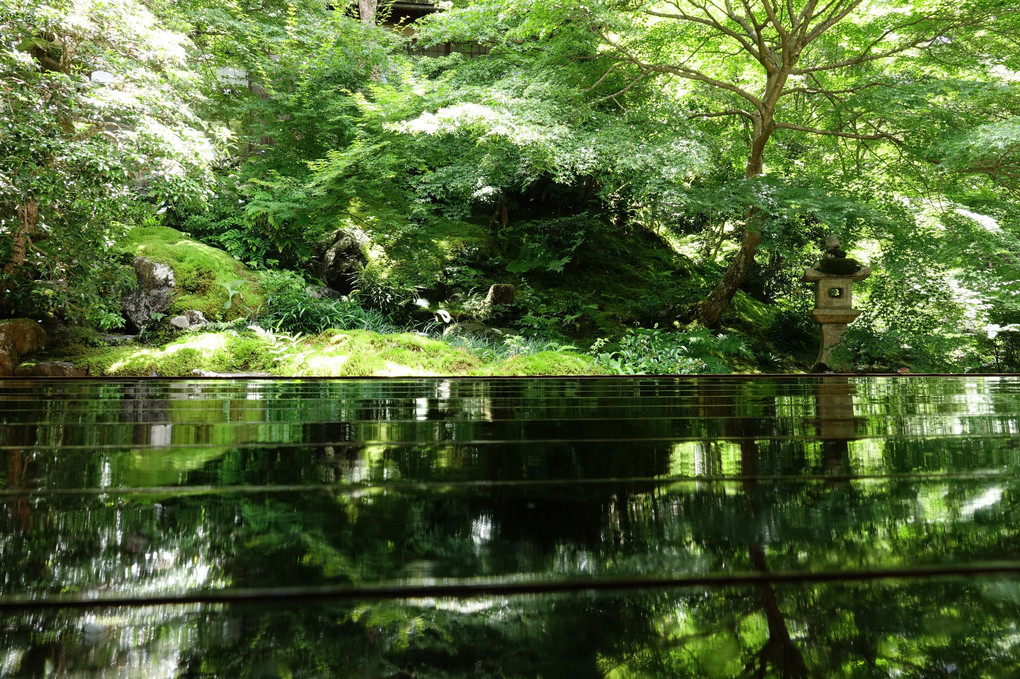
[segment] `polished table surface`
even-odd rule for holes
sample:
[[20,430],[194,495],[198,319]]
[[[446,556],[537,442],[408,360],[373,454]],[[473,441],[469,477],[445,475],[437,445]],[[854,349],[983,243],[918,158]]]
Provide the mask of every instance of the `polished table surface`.
[[0,676],[105,677],[632,677],[1015,677],[1020,671],[1020,377],[705,377],[292,380],[0,380],[0,444],[8,469],[0,484],[0,611]]

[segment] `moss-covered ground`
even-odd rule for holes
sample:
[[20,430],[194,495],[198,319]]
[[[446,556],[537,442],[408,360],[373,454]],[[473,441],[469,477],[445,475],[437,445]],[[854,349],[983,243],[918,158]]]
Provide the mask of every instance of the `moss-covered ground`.
[[116,346],[93,348],[75,347],[64,353],[44,358],[70,361],[87,370],[90,376],[190,376],[196,371],[219,373],[264,373],[282,376],[420,376],[485,375],[550,375],[595,374],[602,372],[589,356],[571,351],[551,351],[499,357],[490,352],[476,352],[435,339],[411,333],[380,334],[363,330],[347,331],[331,330],[317,335],[303,336],[274,333],[256,329],[231,329],[222,331],[187,333],[162,346],[149,346],[132,342]]

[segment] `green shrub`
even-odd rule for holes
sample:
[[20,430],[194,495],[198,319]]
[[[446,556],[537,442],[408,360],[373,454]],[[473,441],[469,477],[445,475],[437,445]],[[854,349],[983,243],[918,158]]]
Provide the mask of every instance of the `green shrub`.
[[279,332],[317,334],[329,329],[363,329],[383,333],[396,331],[388,317],[376,310],[363,308],[350,298],[333,298],[314,295],[301,275],[285,271],[271,271],[261,274],[261,284],[266,296],[266,302],[257,315],[258,322]]
[[743,340],[735,335],[716,334],[705,328],[687,332],[672,332],[654,327],[630,329],[621,337],[616,351],[607,352],[601,351],[610,344],[603,338],[594,343],[589,353],[594,356],[596,365],[612,374],[701,374],[730,372],[729,360],[737,358],[752,359],[753,355]]

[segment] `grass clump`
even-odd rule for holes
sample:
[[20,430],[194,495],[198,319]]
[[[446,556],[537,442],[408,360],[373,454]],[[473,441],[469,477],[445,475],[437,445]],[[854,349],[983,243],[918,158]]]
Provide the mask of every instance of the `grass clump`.
[[482,366],[472,371],[471,375],[486,376],[528,376],[591,375],[606,374],[605,370],[596,364],[591,357],[574,352],[546,350],[535,354],[515,356]]

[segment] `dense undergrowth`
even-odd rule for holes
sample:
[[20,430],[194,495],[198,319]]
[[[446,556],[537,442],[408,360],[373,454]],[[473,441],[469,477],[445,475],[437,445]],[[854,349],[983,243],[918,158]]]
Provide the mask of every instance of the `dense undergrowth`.
[[[99,333],[76,333],[70,342],[32,360],[65,359],[97,376],[185,376],[200,373],[254,373],[301,376],[656,374],[756,371],[783,366],[760,364],[748,342],[735,332],[662,328],[654,320],[675,303],[669,295],[655,295],[640,285],[641,275],[654,276],[658,265],[667,270],[662,278],[682,277],[686,264],[661,239],[649,238],[637,262],[618,252],[614,272],[604,272],[606,244],[593,243],[590,267],[578,266],[562,288],[548,275],[536,279],[512,278],[523,293],[518,300],[498,308],[486,308],[483,297],[487,280],[479,271],[466,274],[464,288],[448,287],[449,300],[392,306],[389,313],[365,303],[360,290],[343,298],[290,270],[251,271],[221,250],[195,241],[172,228],[148,226],[132,230],[122,246],[127,256],[144,256],[169,266],[180,283],[172,304],[136,338],[107,340]],[[213,323],[182,332],[169,324],[170,315],[198,309]],[[575,311],[561,301],[573,296],[580,300]],[[745,299],[743,307],[761,307]],[[499,322],[500,328],[478,321]]]

